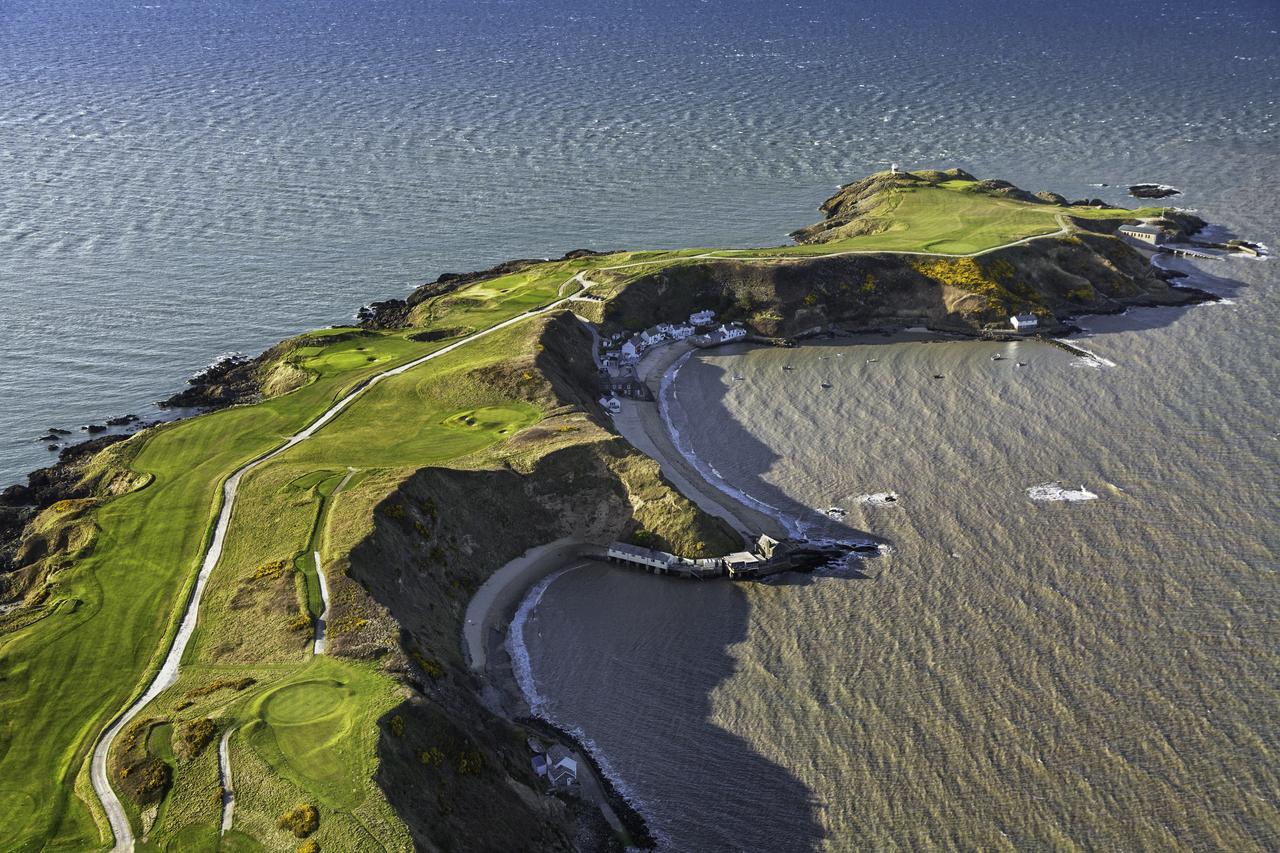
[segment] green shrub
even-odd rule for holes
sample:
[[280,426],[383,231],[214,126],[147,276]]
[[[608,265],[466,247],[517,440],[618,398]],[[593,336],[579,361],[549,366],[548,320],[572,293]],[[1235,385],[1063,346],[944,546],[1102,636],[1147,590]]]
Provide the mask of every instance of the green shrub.
[[146,807],[162,801],[169,788],[172,780],[172,771],[168,764],[156,756],[147,756],[124,763],[117,769],[116,778],[119,785],[132,800],[140,807]]
[[288,831],[298,838],[305,838],[315,832],[319,825],[319,811],[313,804],[300,803],[280,817],[277,825],[279,829]]
[[484,766],[484,760],[482,754],[476,750],[471,750],[457,753],[454,763],[456,772],[460,775],[478,775]]
[[176,751],[181,758],[188,760],[198,755],[217,733],[217,726],[213,719],[202,718],[181,723],[178,728],[178,742]]

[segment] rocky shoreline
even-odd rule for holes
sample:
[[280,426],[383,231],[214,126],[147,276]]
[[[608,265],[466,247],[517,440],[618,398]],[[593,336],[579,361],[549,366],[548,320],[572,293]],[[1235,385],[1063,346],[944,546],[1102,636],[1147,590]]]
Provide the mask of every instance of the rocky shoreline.
[[[979,305],[968,315],[932,291],[945,291],[951,284],[932,280],[890,252],[851,258],[817,257],[755,267],[739,261],[717,259],[641,277],[607,305],[606,320],[622,328],[656,322],[686,301],[720,305],[751,323],[762,338],[776,340],[899,329],[923,324],[934,334],[974,337],[1026,337],[989,327],[993,309]],[[1104,295],[1084,305],[1080,315],[1118,313],[1136,305],[1167,306],[1218,300],[1213,294],[1173,282],[1182,274],[1139,268],[1135,251],[1104,234],[1081,230],[1089,242],[1057,247],[1059,256],[1042,247],[1023,246],[1000,251],[1000,261],[1043,271],[1043,279],[1057,288],[1059,280],[1094,269],[1083,261],[1103,259],[1129,277],[1132,288],[1114,297]],[[86,464],[99,450],[131,438],[131,434],[103,434],[111,427],[148,428],[134,414],[83,428],[96,437],[61,449],[57,464],[31,472],[25,485],[15,485],[0,491],[0,603],[6,600],[6,583],[29,523],[43,510],[62,500],[91,497],[82,477]],[[251,359],[240,354],[224,357],[188,380],[188,386],[157,405],[163,409],[206,412],[263,399],[263,368],[280,357],[282,343]],[[402,299],[383,300],[362,307],[356,316],[360,328],[371,331],[404,327],[414,306],[472,283],[525,269],[543,260],[518,259],[473,273],[445,274]],[[654,838],[640,815],[602,771],[595,757],[578,739],[545,720],[521,718],[516,722],[577,746],[605,787],[607,800],[636,842],[653,847]],[[750,517],[750,510],[726,508],[723,497],[695,487],[686,496],[715,516]],[[1061,308],[1069,302],[1046,287],[1053,306],[1042,332],[1073,329],[1054,315],[1070,318]],[[698,475],[671,452],[664,470],[671,481],[700,481]],[[1205,223],[1191,215],[1173,214],[1169,220],[1180,231],[1196,230]],[[855,295],[839,288],[849,281],[865,284]],[[564,260],[598,254],[577,249],[564,255]],[[51,430],[45,439],[65,438],[71,431]],[[989,181],[999,191],[1012,195],[1013,186]],[[653,454],[633,440],[636,447],[661,463],[664,453]],[[1045,204],[1062,204],[1060,197],[1038,197]],[[578,397],[595,399],[594,388]]]

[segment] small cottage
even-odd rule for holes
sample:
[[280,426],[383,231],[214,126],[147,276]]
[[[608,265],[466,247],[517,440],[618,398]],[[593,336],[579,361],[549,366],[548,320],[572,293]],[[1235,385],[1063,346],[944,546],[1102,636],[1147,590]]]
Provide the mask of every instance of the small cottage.
[[1164,230],[1156,226],[1141,224],[1143,225],[1123,225],[1118,229],[1118,233],[1131,239],[1151,245],[1160,245],[1164,240]]
[[546,756],[547,776],[553,787],[560,788],[568,788],[575,787],[578,783],[577,775],[578,771],[577,762],[567,748],[557,744],[549,750]]
[[709,325],[713,322],[716,315],[715,311],[707,309],[692,313],[689,317],[689,323],[696,327]]
[[1038,319],[1034,314],[1026,313],[1022,313],[1010,317],[1010,325],[1017,331],[1024,331],[1038,327]]

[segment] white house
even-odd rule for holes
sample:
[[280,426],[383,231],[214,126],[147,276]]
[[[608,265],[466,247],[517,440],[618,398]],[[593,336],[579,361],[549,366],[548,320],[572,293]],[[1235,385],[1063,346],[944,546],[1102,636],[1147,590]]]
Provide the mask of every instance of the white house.
[[1022,313],[1010,317],[1010,324],[1015,330],[1020,331],[1034,328],[1038,326],[1038,320],[1035,315],[1027,313]]
[[682,324],[672,327],[669,333],[672,338],[677,341],[684,340],[693,335],[695,330],[692,326],[686,324]]
[[704,309],[691,314],[689,317],[689,323],[696,327],[709,325],[713,322],[716,315],[715,311],[708,309]]
[[1158,227],[1144,224],[1142,225],[1123,225],[1117,230],[1120,234],[1134,240],[1152,245],[1157,245],[1163,242],[1164,236],[1163,230]]
[[601,397],[599,402],[602,407],[611,414],[618,414],[621,410],[621,402],[615,396]]
[[743,338],[747,335],[746,329],[738,326],[726,326],[722,324],[716,332],[722,342],[728,342]]
[[640,333],[640,338],[641,344],[645,347],[653,346],[665,340],[667,336],[656,326],[645,330]]
[[577,777],[578,769],[576,761],[565,747],[557,745],[551,748],[547,754],[547,776],[553,786],[563,788],[576,786],[578,781]]
[[633,337],[624,342],[620,349],[620,361],[624,363],[630,363],[638,360],[640,348],[638,339]]
[[664,552],[619,542],[614,542],[607,547],[606,555],[611,561],[663,570],[669,569],[678,559],[674,555]]

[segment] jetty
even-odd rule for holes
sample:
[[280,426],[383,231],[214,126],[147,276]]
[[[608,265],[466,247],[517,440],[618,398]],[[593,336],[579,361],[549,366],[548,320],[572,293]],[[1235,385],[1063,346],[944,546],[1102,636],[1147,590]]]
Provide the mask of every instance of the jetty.
[[756,580],[787,571],[810,571],[855,553],[875,553],[878,549],[874,543],[866,542],[844,543],[796,539],[776,540],[761,533],[751,551],[746,550],[709,558],[689,558],[656,549],[620,542],[611,543],[601,555],[592,555],[614,564],[640,569],[649,573],[696,579],[724,577],[733,580]]

